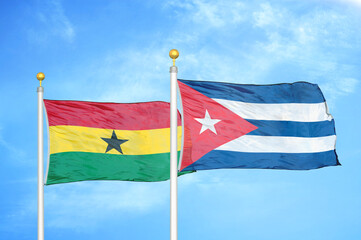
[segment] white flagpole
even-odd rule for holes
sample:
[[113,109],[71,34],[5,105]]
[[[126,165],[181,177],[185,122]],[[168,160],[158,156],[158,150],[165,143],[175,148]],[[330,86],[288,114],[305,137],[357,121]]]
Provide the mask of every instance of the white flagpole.
[[169,56],[173,59],[173,66],[170,67],[171,94],[170,103],[170,145],[170,205],[170,240],[177,240],[178,235],[177,226],[177,177],[178,173],[177,158],[177,75],[178,69],[175,65],[175,59],[179,56],[179,52],[175,49],[173,49],[169,52]]
[[39,72],[36,77],[40,81],[40,85],[37,89],[38,97],[38,240],[44,240],[44,189],[43,178],[44,180],[43,171],[44,156],[43,151],[43,94],[44,90],[42,86],[41,85],[43,79],[44,81],[45,76],[43,73]]

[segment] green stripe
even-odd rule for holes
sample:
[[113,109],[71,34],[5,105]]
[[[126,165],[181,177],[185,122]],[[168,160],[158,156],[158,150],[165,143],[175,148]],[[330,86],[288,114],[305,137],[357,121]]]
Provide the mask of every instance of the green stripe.
[[[147,155],[123,155],[98,153],[76,152],[65,152],[50,155],[49,167],[46,185],[91,180],[117,180],[130,181],[151,182],[168,180],[170,173],[170,153],[155,154]],[[178,175],[183,175],[183,172]]]

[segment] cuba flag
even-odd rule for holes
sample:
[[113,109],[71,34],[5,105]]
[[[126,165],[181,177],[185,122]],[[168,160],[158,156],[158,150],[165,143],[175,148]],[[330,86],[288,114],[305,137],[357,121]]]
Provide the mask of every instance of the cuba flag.
[[250,85],[203,81],[178,80],[183,112],[183,148],[180,171],[231,168],[287,169],[292,170],[307,170],[330,166],[340,165],[335,149],[336,137],[333,117],[328,112],[327,104],[321,91],[317,85],[306,82],[266,85]]

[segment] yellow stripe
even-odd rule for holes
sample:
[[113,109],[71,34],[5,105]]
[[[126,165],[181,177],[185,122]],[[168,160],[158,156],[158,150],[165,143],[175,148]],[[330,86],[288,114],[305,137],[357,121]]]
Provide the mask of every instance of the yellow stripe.
[[[58,125],[49,127],[50,145],[50,154],[62,152],[86,152],[105,153],[108,145],[102,138],[111,138],[113,129],[108,129],[94,128],[75,126]],[[114,130],[118,138],[129,140],[120,145],[124,155],[142,155],[162,153],[170,152],[170,128],[162,128],[164,129],[140,130],[133,131],[131,130]],[[178,151],[181,147],[181,126],[178,126]],[[117,150],[113,149],[106,153],[113,154],[120,154]]]

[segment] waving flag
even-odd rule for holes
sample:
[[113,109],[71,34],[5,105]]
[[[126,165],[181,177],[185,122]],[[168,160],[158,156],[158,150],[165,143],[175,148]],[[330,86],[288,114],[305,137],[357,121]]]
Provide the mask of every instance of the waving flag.
[[[44,100],[49,124],[50,154],[46,184],[51,184],[89,180],[116,180],[139,181],[159,181],[169,179],[170,137],[169,103],[163,102],[153,102],[126,104],[73,101]],[[181,126],[178,127],[179,143],[181,135]],[[180,115],[178,121],[180,125]]]
[[181,162],[180,171],[226,168],[252,168],[275,169],[306,170],[329,166],[339,165],[335,147],[336,137],[333,118],[328,112],[326,103],[322,93],[317,85],[305,82],[298,82],[290,84],[260,85],[246,85],[215,82],[178,80],[182,103],[184,123],[183,131],[184,137],[183,156]]

